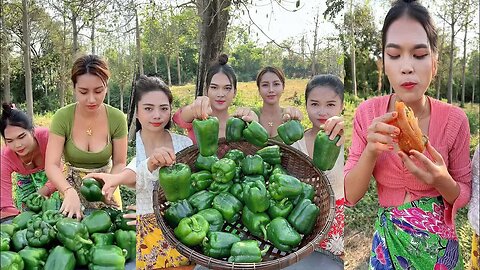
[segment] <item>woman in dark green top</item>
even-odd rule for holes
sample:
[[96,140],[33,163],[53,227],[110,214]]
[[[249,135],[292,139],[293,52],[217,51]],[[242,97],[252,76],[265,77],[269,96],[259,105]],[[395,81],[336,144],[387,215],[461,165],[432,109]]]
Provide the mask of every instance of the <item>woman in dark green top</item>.
[[256,81],[260,96],[263,100],[263,104],[262,108],[256,108],[252,110],[258,115],[260,124],[268,131],[270,138],[281,141],[277,133],[277,129],[283,122],[291,119],[302,120],[303,116],[301,112],[296,107],[290,107],[282,108],[280,105],[280,99],[285,87],[285,76],[282,70],[275,67],[267,66],[260,71],[257,76]]
[[[106,62],[96,55],[86,55],[76,60],[72,69],[72,80],[74,87],[74,91],[77,102],[66,106],[58,110],[53,117],[50,128],[49,141],[47,146],[45,167],[48,178],[54,182],[58,190],[64,194],[64,200],[60,210],[65,215],[69,217],[75,215],[78,219],[82,217],[81,204],[86,208],[97,208],[103,206],[103,203],[89,203],[83,197],[79,196],[78,191],[82,181],[82,177],[89,172],[104,172],[117,173],[125,168],[127,156],[127,126],[124,114],[119,110],[103,103],[107,92],[107,84],[110,74]],[[113,199],[117,205],[121,206],[120,190],[116,190]],[[67,166],[67,180],[62,171],[61,161],[62,155]]]

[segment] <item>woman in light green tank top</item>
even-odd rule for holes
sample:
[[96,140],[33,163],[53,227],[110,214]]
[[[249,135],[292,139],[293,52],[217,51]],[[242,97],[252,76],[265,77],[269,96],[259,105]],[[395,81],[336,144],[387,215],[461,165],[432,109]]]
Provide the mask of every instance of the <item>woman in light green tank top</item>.
[[[58,190],[64,194],[64,200],[60,210],[65,215],[69,217],[75,215],[78,219],[82,217],[82,206],[88,209],[95,209],[106,205],[102,202],[88,202],[78,193],[83,177],[89,172],[106,172],[115,173],[125,169],[127,156],[127,127],[125,115],[119,110],[103,103],[107,92],[107,84],[110,74],[107,64],[104,60],[95,55],[87,55],[77,59],[73,65],[71,78],[73,83],[76,103],[68,105],[58,110],[53,117],[50,129],[49,140],[47,148],[45,166],[47,175],[55,184]],[[113,200],[116,205],[121,206],[121,197],[117,188]],[[63,155],[67,168],[67,176],[62,171],[61,160]]]

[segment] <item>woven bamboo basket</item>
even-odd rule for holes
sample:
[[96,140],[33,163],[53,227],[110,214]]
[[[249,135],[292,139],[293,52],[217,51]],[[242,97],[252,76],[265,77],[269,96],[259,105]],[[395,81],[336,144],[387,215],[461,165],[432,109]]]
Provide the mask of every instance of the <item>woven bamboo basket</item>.
[[[225,260],[212,258],[202,254],[200,247],[191,248],[186,246],[176,239],[173,230],[166,222],[163,217],[165,210],[171,205],[166,200],[163,191],[156,181],[153,193],[153,205],[158,224],[168,242],[192,262],[202,265],[211,269],[282,269],[299,261],[311,254],[318,246],[319,242],[326,236],[332,224],[334,217],[334,196],[332,188],[325,174],[314,166],[311,159],[300,151],[285,144],[269,140],[268,145],[279,145],[282,154],[281,165],[287,170],[289,174],[296,177],[301,181],[310,184],[315,188],[316,192],[313,202],[321,209],[313,230],[311,234],[304,236],[299,246],[290,252],[279,251],[268,241],[251,235],[239,220],[233,224],[224,223],[223,231],[230,232],[238,235],[243,239],[253,239],[258,241],[261,250],[268,246],[268,250],[260,263],[230,263]],[[221,158],[229,149],[239,149],[247,155],[253,154],[261,148],[244,141],[229,143],[224,138],[220,138],[217,156]],[[188,164],[193,169],[194,164],[199,153],[198,148],[194,145],[183,150],[177,154],[176,162]]]

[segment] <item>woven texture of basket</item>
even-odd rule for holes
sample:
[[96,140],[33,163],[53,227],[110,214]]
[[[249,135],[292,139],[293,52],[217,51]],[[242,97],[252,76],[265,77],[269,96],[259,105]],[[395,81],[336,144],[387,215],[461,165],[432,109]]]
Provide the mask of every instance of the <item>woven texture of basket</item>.
[[[326,236],[332,224],[334,217],[334,196],[332,188],[326,176],[314,166],[310,158],[297,149],[269,139],[268,145],[279,145],[282,155],[281,165],[287,170],[289,174],[296,177],[301,181],[310,184],[315,188],[316,192],[313,202],[321,209],[312,233],[304,237],[298,247],[289,252],[278,251],[269,241],[251,235],[242,223],[240,219],[233,224],[225,223],[223,231],[230,232],[238,235],[243,239],[253,239],[258,241],[261,249],[269,247],[267,252],[260,263],[230,263],[225,260],[212,258],[202,254],[200,247],[191,248],[186,246],[176,239],[173,230],[166,222],[163,217],[165,210],[171,205],[166,200],[163,191],[156,181],[153,193],[153,206],[157,221],[167,241],[183,255],[193,262],[212,269],[281,269],[293,264],[308,256],[318,247],[318,243]],[[225,138],[220,138],[217,156],[221,158],[229,149],[239,149],[247,155],[253,154],[261,148],[244,141],[227,143]],[[192,169],[199,153],[198,148],[194,145],[183,150],[177,154],[176,162],[188,164]]]

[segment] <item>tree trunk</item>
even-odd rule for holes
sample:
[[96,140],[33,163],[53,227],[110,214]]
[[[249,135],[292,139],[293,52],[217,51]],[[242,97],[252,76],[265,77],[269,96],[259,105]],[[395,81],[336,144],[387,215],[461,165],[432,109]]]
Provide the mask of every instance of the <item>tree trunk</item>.
[[135,28],[136,34],[136,49],[137,53],[138,65],[140,75],[143,75],[144,73],[143,60],[143,56],[141,51],[140,34],[140,27],[138,17],[138,13],[136,8],[135,11],[135,16],[136,30]]
[[382,87],[383,69],[383,59],[380,57],[378,57],[378,59],[376,61],[377,70],[378,74],[377,88],[377,92],[379,96],[382,94]]
[[467,9],[464,28],[465,28],[463,43],[463,57],[462,76],[462,85],[461,98],[461,102],[460,107],[462,107],[463,108],[465,104],[465,90],[466,70],[466,52],[468,25],[468,18],[469,12],[467,7]]
[[166,55],[165,54],[165,58],[167,70],[168,85],[170,86],[172,85],[171,82],[171,75],[170,60],[170,56]]
[[199,28],[199,44],[200,44],[196,86],[196,96],[203,96],[204,83],[209,63],[218,57],[218,55],[223,48],[224,40],[225,42],[227,28],[230,16],[229,12],[229,8],[231,4],[231,0],[197,0],[197,12],[201,19],[198,26]]
[[[135,20],[136,30],[135,28],[136,34],[136,48],[138,63],[138,71],[139,75],[143,75],[144,73],[143,62],[143,58],[141,50],[140,35],[140,26],[139,24],[137,8],[135,8]],[[136,116],[136,108],[135,103],[134,105],[132,100],[133,107],[130,109],[134,111],[130,120],[130,123],[128,135],[128,141],[132,142],[135,138]],[[134,87],[132,87],[133,91]]]
[[0,72],[0,77],[2,84],[3,94],[3,98],[4,102],[10,103],[11,101],[10,73],[10,62],[9,37],[6,31],[4,21],[4,13],[2,9],[0,13],[0,18],[1,38],[0,42],[1,46],[0,56],[1,62],[0,68],[1,74]]
[[27,112],[29,116],[33,119],[33,104],[32,81],[31,67],[30,50],[30,38],[29,19],[28,0],[22,0],[23,16],[22,20],[23,42],[23,57],[25,72],[25,85],[27,108]]
[[315,23],[314,38],[313,42],[312,61],[311,68],[312,76],[314,76],[317,74],[316,65],[316,58],[318,42],[318,33],[319,15],[319,11],[317,8],[317,13],[315,19]]
[[454,47],[455,31],[454,30],[455,26],[453,22],[451,25],[450,23],[451,28],[451,32],[450,49],[449,69],[449,72],[447,86],[447,102],[451,104],[452,103],[453,95],[453,69]]
[[178,85],[181,85],[182,84],[181,75],[181,70],[180,57],[178,49],[177,52],[177,58],[176,56],[177,64],[177,73],[178,81]]
[[78,51],[78,31],[77,20],[77,16],[76,14],[72,14],[72,20],[71,18],[72,28],[73,41],[73,45],[72,49],[73,53],[72,52],[73,57],[72,59],[74,60]]
[[443,59],[443,56],[442,58],[444,47],[445,39],[444,35],[445,31],[445,20],[443,23],[439,50],[438,53],[437,67],[436,82],[436,97],[439,101],[440,97],[441,91],[441,80],[442,78],[440,74],[441,74],[438,70],[440,64]]
[[120,109],[123,113],[123,107],[124,91],[124,85],[122,85],[124,84],[120,85]]
[[354,21],[353,4],[352,0],[350,2],[351,22],[350,26],[351,28],[351,59],[352,79],[352,85],[353,89],[352,89],[355,96],[358,96],[357,91],[356,71],[356,65],[355,60],[356,62],[355,49],[355,45],[354,26]]
[[473,80],[472,87],[472,98],[471,102],[472,104],[475,103],[475,80]]
[[93,14],[94,12],[92,11],[92,16],[91,21],[92,25],[91,32],[91,38],[90,36],[91,42],[91,46],[92,54],[96,54],[95,33],[95,16]]
[[110,90],[108,90],[107,93],[107,104],[110,105]]
[[158,74],[157,58],[156,56],[155,56],[154,55],[153,60],[155,74]]

